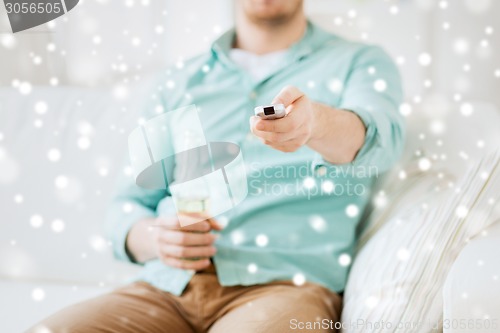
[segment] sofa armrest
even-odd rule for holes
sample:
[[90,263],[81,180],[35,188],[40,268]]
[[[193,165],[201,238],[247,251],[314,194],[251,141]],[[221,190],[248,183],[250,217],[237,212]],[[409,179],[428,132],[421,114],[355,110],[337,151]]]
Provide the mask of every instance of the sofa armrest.
[[443,319],[443,333],[472,332],[500,332],[500,326],[500,221],[498,221],[486,230],[478,237],[472,240],[462,251],[452,266],[445,283],[443,291],[444,310]]

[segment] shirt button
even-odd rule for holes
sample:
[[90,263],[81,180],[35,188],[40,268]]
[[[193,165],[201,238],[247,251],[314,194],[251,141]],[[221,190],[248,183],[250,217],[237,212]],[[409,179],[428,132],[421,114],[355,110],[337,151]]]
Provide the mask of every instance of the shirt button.
[[251,100],[255,100],[257,97],[257,93],[254,91],[252,91],[249,96],[249,97]]

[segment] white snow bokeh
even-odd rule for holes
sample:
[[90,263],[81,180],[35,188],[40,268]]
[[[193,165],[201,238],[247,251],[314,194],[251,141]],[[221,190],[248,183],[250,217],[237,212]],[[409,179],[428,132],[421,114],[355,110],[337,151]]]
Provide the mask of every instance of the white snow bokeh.
[[339,265],[345,267],[350,265],[352,261],[352,259],[350,255],[346,253],[344,253],[339,256],[338,261]]
[[428,53],[423,53],[419,55],[418,60],[418,61],[420,65],[425,67],[430,65],[432,62],[432,58],[430,54]]
[[60,160],[61,158],[61,153],[59,149],[55,148],[51,148],[47,153],[47,158],[52,162],[56,162]]
[[309,223],[312,229],[319,233],[322,233],[326,231],[328,227],[326,220],[322,217],[318,215],[314,215],[309,218]]
[[262,234],[258,234],[255,240],[256,245],[260,247],[266,247],[268,244],[269,240],[267,236],[268,235]]
[[346,215],[351,218],[354,218],[358,216],[360,212],[360,210],[358,206],[354,204],[351,204],[346,207],[345,212]]
[[304,274],[302,273],[296,273],[293,277],[292,279],[293,283],[297,286],[301,286],[305,284],[306,280],[306,278]]
[[51,225],[51,229],[56,233],[60,233],[64,231],[65,227],[65,223],[63,220],[59,219],[56,219],[52,221]]
[[[0,161],[0,203],[14,222],[0,232],[0,273],[10,278],[42,277],[81,281],[98,286],[123,283],[136,272],[112,261],[110,243],[102,233],[106,212],[117,176],[132,177],[132,169],[123,163],[127,136],[132,128],[149,117],[136,114],[143,108],[156,115],[169,110],[158,99],[157,92],[171,93],[184,84],[171,74],[187,69],[190,56],[208,50],[211,42],[233,23],[230,1],[179,1],[85,0],[72,13],[25,34],[0,34]],[[397,110],[409,125],[420,120],[419,130],[408,137],[414,144],[405,154],[413,158],[411,166],[396,166],[395,179],[404,183],[418,171],[444,178],[437,170],[442,166],[473,161],[476,155],[498,145],[491,137],[470,129],[467,139],[460,141],[460,135],[448,136],[456,129],[450,119],[459,119],[476,124],[489,105],[500,105],[500,38],[500,3],[493,0],[464,0],[362,1],[336,0],[335,4],[322,1],[306,1],[307,10],[312,19],[327,29],[353,40],[380,45],[391,56],[402,75],[406,97]],[[309,77],[302,84],[312,95],[325,90],[331,100],[340,100],[350,86],[341,77]],[[262,230],[253,235],[234,228],[228,236],[233,246],[256,246],[263,250],[278,241]],[[336,183],[321,169],[312,176],[299,179],[299,185],[312,193],[318,191],[334,197]],[[362,68],[368,89],[383,94],[392,89],[392,80],[370,62]],[[335,231],[325,217],[312,212],[302,221],[309,232],[319,237]],[[42,286],[35,286],[27,294],[27,298],[43,306],[53,296]],[[386,188],[371,197],[371,202],[378,210],[392,206]],[[363,213],[359,205],[350,204],[340,209],[347,219],[355,222]],[[134,202],[122,202],[118,206],[126,216],[136,213],[138,208]],[[159,73],[168,74],[160,86],[146,87],[149,77]],[[335,259],[340,266],[349,267],[354,259],[349,253],[342,253]],[[297,246],[304,235],[291,233],[279,240]],[[406,248],[399,248],[393,258],[402,262],[410,260],[411,254]],[[259,274],[265,269],[256,263],[246,262],[248,274]],[[200,64],[199,73],[208,76],[217,69],[211,64]],[[306,275],[297,271],[292,280],[297,286],[306,283]],[[470,207],[459,206],[454,213],[457,218],[466,218]],[[365,306],[375,308],[380,301],[375,295],[366,299]],[[192,103],[196,96],[186,92],[180,95],[186,103]],[[228,226],[232,219],[222,216],[219,222]],[[263,189],[256,189],[255,195],[262,194]],[[425,202],[423,210],[431,206]]]
[[304,177],[303,184],[304,188],[308,190],[313,189],[316,185],[316,180],[312,177],[306,177],[305,179]]
[[374,89],[378,92],[385,92],[387,88],[387,83],[386,81],[382,79],[379,79],[374,82]]
[[258,272],[258,266],[254,263],[250,263],[247,267],[247,271],[252,274],[254,274]]
[[57,197],[63,202],[68,203],[74,203],[79,200],[82,196],[83,190],[83,185],[81,180],[75,177],[63,175],[60,175],[55,178],[54,184]]
[[46,295],[46,294],[43,288],[38,287],[34,289],[33,289],[32,293],[32,297],[34,301],[39,302],[44,300]]
[[244,232],[239,229],[235,229],[237,230],[233,230],[230,234],[230,238],[232,242],[234,245],[238,245],[242,244],[245,240],[246,238]]
[[30,225],[34,228],[39,228],[43,225],[44,221],[43,217],[37,214],[33,215],[32,215],[30,219]]

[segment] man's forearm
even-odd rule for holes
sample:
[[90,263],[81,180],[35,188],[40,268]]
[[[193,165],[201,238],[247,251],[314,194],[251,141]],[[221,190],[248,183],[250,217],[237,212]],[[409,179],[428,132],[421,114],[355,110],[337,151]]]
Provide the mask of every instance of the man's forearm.
[[324,104],[312,102],[314,118],[312,134],[307,144],[310,148],[318,152],[326,161],[336,164],[340,164],[352,162],[363,145],[365,140],[366,129],[361,119],[355,113],[348,111],[333,108]]
[[147,218],[139,221],[133,225],[128,234],[125,246],[128,253],[132,260],[141,263],[148,261],[157,257],[155,234],[155,228],[158,228],[151,225],[155,224],[155,218]]

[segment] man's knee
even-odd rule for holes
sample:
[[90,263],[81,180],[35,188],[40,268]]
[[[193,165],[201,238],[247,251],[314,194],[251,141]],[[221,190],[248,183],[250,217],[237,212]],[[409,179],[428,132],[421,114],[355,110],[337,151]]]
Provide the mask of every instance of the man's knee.
[[63,309],[48,317],[26,331],[25,333],[75,333],[97,331],[104,331],[109,324],[109,320],[106,320],[106,311],[99,305],[100,299],[105,297],[102,297],[79,303]]
[[[122,332],[130,332],[128,327],[131,321],[134,321],[134,312],[139,314],[144,307],[137,300],[142,291],[138,286],[130,285],[117,290],[64,308],[43,320],[28,330],[26,333],[79,333],[108,331],[112,330]],[[138,311],[131,311],[134,309]]]
[[232,310],[213,325],[209,333],[229,332],[227,331],[268,333],[275,332],[332,332],[330,325],[334,325],[340,317],[341,297],[320,286],[313,284],[307,284],[300,287],[288,285],[267,286],[265,293],[259,290],[257,295],[248,294],[248,302]]

